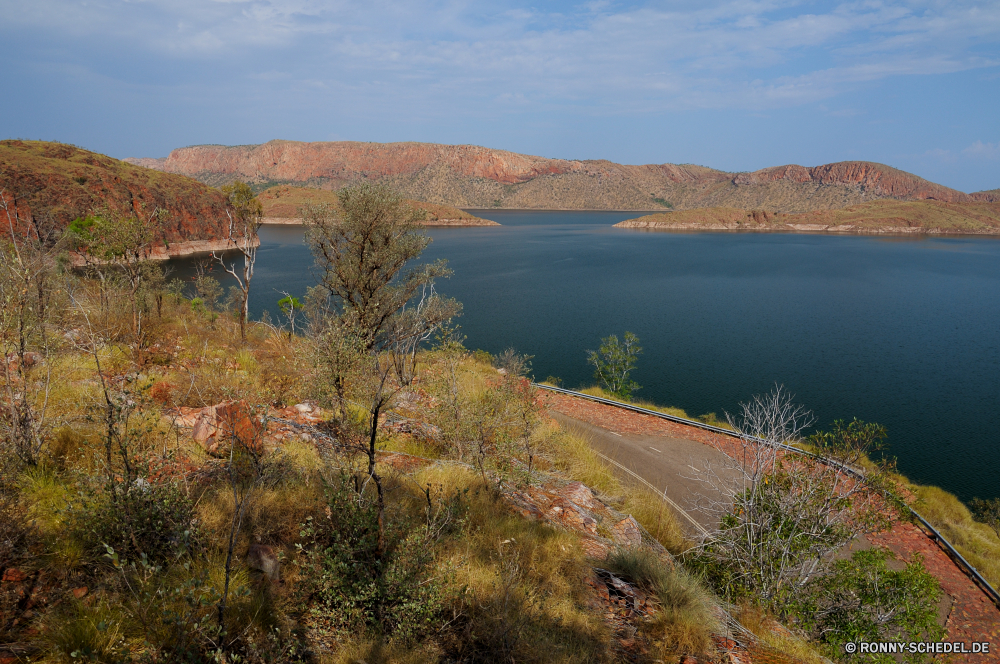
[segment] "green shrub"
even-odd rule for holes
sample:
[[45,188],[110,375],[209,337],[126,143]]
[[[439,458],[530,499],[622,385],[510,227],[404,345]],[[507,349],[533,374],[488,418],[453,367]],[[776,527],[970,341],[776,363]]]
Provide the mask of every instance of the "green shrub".
[[328,487],[325,517],[311,518],[303,525],[302,536],[308,543],[302,547],[303,591],[314,599],[312,612],[335,632],[343,635],[368,631],[407,643],[431,630],[446,601],[444,580],[430,576],[435,552],[427,528],[408,528],[406,523],[390,520],[385,525],[385,551],[378,552],[378,512],[374,501],[366,499],[359,481],[345,475]]
[[151,562],[162,562],[191,547],[193,536],[193,507],[189,498],[174,483],[153,483],[141,478],[125,490],[113,495],[105,492],[96,493],[84,501],[82,508],[74,511],[82,538],[94,552],[103,555],[106,546],[111,546],[123,559],[134,560],[144,556]]
[[[831,656],[842,657],[845,643],[863,641],[935,641],[944,637],[945,632],[937,623],[937,604],[942,592],[937,580],[926,570],[918,553],[902,570],[891,570],[886,563],[895,556],[886,549],[870,549],[856,552],[850,559],[838,561],[830,573],[807,584],[798,598],[787,607],[788,614],[795,619],[800,627],[815,639],[827,645]],[[926,655],[906,653],[904,661],[918,662],[928,659]],[[891,663],[895,660],[889,655],[873,655],[868,661]]]

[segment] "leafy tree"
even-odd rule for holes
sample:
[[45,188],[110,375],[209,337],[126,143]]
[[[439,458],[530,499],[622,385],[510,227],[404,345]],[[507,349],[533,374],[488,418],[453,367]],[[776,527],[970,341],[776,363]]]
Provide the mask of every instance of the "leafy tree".
[[239,304],[239,316],[241,339],[245,342],[250,285],[253,275],[257,249],[259,245],[259,231],[263,214],[262,206],[249,185],[238,181],[230,185],[225,186],[222,190],[227,200],[226,210],[229,221],[226,237],[232,248],[239,252],[243,259],[242,269],[238,273],[236,263],[228,264],[223,255],[213,252],[212,255],[237,282],[241,296]]
[[[333,389],[328,394],[335,407],[333,426],[344,447],[367,457],[367,478],[375,485],[377,534],[375,558],[380,561],[387,551],[384,528],[385,492],[381,475],[377,471],[377,451],[381,415],[390,408],[397,393],[411,381],[418,344],[460,311],[458,302],[438,296],[432,286],[435,278],[450,275],[443,260],[405,271],[406,263],[418,257],[431,240],[417,230],[422,214],[406,205],[400,197],[386,188],[367,184],[343,189],[338,193],[339,207],[313,206],[304,209],[307,226],[307,238],[316,259],[322,292],[310,291],[307,298],[313,302],[312,312],[325,319],[317,336],[315,363],[320,382]],[[361,413],[347,406],[348,401],[362,407]],[[394,368],[399,380],[391,380]],[[419,293],[419,300],[408,308]]]
[[75,220],[69,228],[78,246],[82,247],[84,256],[91,271],[96,273],[103,285],[108,283],[106,271],[116,272],[122,276],[132,310],[132,332],[138,345],[142,341],[142,319],[139,294],[149,273],[149,262],[155,242],[166,215],[166,210],[155,209],[148,214],[141,207],[138,211],[134,209],[122,210],[108,208],[81,220]]
[[[338,194],[340,209],[325,205],[307,207],[304,211],[307,227],[307,238],[320,270],[320,283],[331,296],[332,313],[337,316],[348,331],[362,339],[366,350],[383,350],[398,341],[396,320],[408,302],[436,279],[451,275],[442,259],[404,272],[406,264],[419,256],[431,240],[418,230],[422,213],[405,204],[401,197],[384,187],[365,184],[344,189]],[[430,292],[427,298],[436,300],[437,306],[427,306],[422,328],[429,324],[438,325],[458,314],[461,305]],[[400,332],[408,336],[413,325],[405,325]]]
[[642,348],[638,345],[639,338],[631,332],[625,332],[621,342],[615,334],[603,339],[598,351],[588,351],[588,362],[595,367],[594,377],[602,387],[612,394],[622,399],[630,399],[633,392],[641,387],[629,378],[630,373],[634,370],[638,355],[642,352]]

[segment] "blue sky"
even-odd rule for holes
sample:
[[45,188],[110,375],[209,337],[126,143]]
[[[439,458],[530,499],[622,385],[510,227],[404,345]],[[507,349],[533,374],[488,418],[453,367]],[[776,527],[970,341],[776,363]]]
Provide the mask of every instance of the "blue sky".
[[301,140],[415,141],[469,143],[551,157],[604,158],[624,163],[695,163],[736,172],[789,163],[811,165],[855,158],[883,162],[964,191],[1000,187],[1000,2],[931,1],[822,3],[818,2],[554,2],[535,4],[516,1],[343,2],[335,0],[0,0],[0,48],[4,101],[0,114],[0,136],[64,141],[114,156],[164,156],[175,147],[202,143],[247,144],[278,138]]

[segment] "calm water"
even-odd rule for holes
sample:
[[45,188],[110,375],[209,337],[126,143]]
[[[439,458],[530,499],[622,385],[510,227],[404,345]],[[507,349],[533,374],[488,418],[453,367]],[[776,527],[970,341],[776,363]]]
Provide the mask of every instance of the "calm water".
[[[898,457],[901,471],[915,481],[939,485],[963,498],[1000,496],[1000,305],[1000,243],[997,239],[840,237],[827,235],[642,232],[609,227],[635,213],[488,211],[480,213],[503,224],[500,228],[432,229],[427,259],[447,258],[455,274],[438,289],[464,303],[465,313],[459,321],[468,347],[497,352],[511,346],[532,356],[535,377],[558,376],[568,388],[593,382],[584,351],[598,347],[602,336],[634,331],[644,348],[634,379],[644,387],[636,396],[683,408],[693,415],[737,409],[737,403],[782,382],[826,425],[833,419],[854,417],[887,425],[892,454]],[[267,227],[263,232],[251,303],[254,313],[277,312],[278,288],[300,296],[312,282],[311,257],[298,227]],[[190,274],[190,260],[175,263],[181,275]]]

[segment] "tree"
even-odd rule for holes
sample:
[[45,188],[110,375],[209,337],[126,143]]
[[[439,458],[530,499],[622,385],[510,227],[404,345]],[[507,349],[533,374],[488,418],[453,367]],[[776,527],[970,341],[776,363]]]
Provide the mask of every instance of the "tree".
[[[736,454],[729,450],[722,468],[710,465],[699,471],[698,479],[710,489],[698,497],[698,507],[720,526],[704,539],[690,558],[704,569],[720,592],[751,596],[781,612],[807,582],[828,573],[834,561],[832,554],[860,534],[881,530],[889,525],[890,507],[896,502],[888,492],[888,483],[876,467],[859,478],[840,461],[818,459],[789,452],[781,446],[801,442],[801,433],[813,423],[812,413],[793,401],[793,396],[779,385],[770,394],[757,396],[742,405],[739,416],[727,415],[730,426],[738,433]],[[852,426],[836,426],[832,432],[816,434],[830,450],[855,450],[880,437],[882,428],[858,422]],[[856,455],[855,451],[844,452],[842,460]]]
[[[443,260],[404,272],[407,262],[417,259],[430,240],[418,231],[417,222],[421,216],[385,187],[365,185],[343,189],[338,195],[340,207],[318,206],[306,208],[307,236],[320,271],[320,285],[328,297],[312,290],[308,299],[325,301],[312,309],[327,318],[317,338],[315,363],[320,382],[333,389],[328,394],[335,407],[334,426],[343,445],[352,452],[365,454],[368,480],[375,484],[378,534],[375,558],[380,559],[385,550],[384,524],[385,490],[376,464],[380,417],[390,408],[396,395],[411,379],[418,344],[459,312],[461,306],[453,300],[439,297],[432,287],[435,278],[450,275]],[[348,401],[364,409],[364,417],[348,407]],[[421,298],[413,307],[406,306],[419,293]],[[391,380],[394,367],[399,380]]]
[[227,272],[236,279],[241,297],[239,315],[241,338],[245,342],[250,285],[253,275],[257,249],[259,245],[259,231],[263,214],[262,206],[249,185],[238,181],[230,185],[225,186],[222,190],[227,200],[226,212],[229,220],[226,238],[233,248],[241,254],[243,259],[242,276],[237,271],[236,263],[227,264],[223,255],[213,252],[212,257],[219,262]]
[[285,316],[289,323],[290,328],[289,333],[289,340],[295,335],[295,323],[303,307],[301,301],[297,298],[288,294],[286,291],[281,293],[285,296],[277,302],[279,308]]
[[148,265],[157,236],[167,212],[158,208],[147,214],[141,206],[138,210],[103,209],[96,214],[70,223],[69,229],[79,244],[83,245],[85,259],[88,267],[97,274],[103,284],[107,284],[109,275],[104,273],[109,267],[123,277],[132,312],[132,331],[137,347],[137,352],[141,352],[142,338],[142,316],[138,295],[149,272]]
[[603,339],[598,351],[588,351],[588,362],[595,367],[594,377],[602,387],[612,394],[622,399],[630,399],[633,391],[640,389],[639,385],[628,378],[636,364],[637,356],[642,352],[642,348],[638,345],[639,338],[631,332],[625,332],[623,340],[619,341],[616,335],[612,335]]
[[6,228],[0,231],[0,357],[4,398],[0,420],[0,451],[9,444],[14,455],[21,463],[32,465],[37,463],[48,426],[47,413],[51,383],[51,356],[53,344],[49,332],[55,261],[44,234],[39,233],[38,225],[22,218],[18,212],[15,200],[0,189],[0,206],[4,211]]
[[[398,316],[407,303],[437,278],[451,275],[443,260],[423,265],[406,272],[402,271],[408,262],[419,257],[431,240],[417,230],[422,214],[405,204],[401,197],[382,186],[365,184],[339,191],[339,209],[326,205],[306,207],[304,211],[308,240],[320,270],[320,284],[332,297],[333,312],[348,330],[363,340],[366,351],[382,350],[413,333],[414,325],[398,325]],[[421,323],[416,329],[439,325],[459,313],[460,304],[431,293],[424,307]]]

